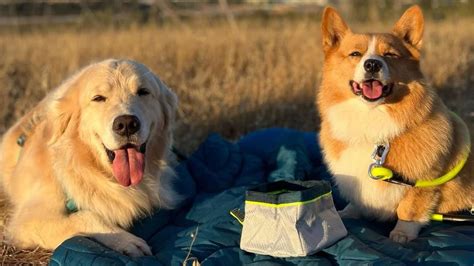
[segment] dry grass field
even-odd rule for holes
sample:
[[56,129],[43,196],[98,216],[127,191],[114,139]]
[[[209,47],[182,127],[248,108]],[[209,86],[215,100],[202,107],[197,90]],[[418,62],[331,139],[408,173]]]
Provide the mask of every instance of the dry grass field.
[[[318,120],[314,104],[314,100],[321,74],[322,53],[320,45],[319,22],[313,19],[291,20],[281,19],[268,22],[244,21],[238,23],[238,29],[232,29],[225,23],[208,23],[202,22],[171,26],[135,26],[119,29],[62,30],[17,32],[9,31],[0,33],[0,134],[52,89],[77,69],[91,62],[111,57],[135,59],[148,65],[178,94],[180,101],[179,115],[175,133],[176,147],[185,153],[191,153],[209,132],[218,132],[228,138],[234,139],[248,132],[261,128],[276,126],[290,127],[305,130],[318,130]],[[474,36],[474,19],[461,19],[456,21],[428,22],[425,35],[422,66],[426,76],[452,109],[459,113],[469,125],[472,133],[474,126]],[[21,251],[2,244],[0,248],[0,265],[24,262],[47,263],[49,253],[42,251]],[[377,31],[388,30],[390,25],[364,25],[352,26],[361,30]],[[5,201],[0,201],[0,240],[7,209]]]

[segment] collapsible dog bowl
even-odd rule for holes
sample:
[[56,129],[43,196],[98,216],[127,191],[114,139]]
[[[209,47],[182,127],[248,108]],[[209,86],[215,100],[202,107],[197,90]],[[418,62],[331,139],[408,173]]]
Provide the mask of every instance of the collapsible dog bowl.
[[324,181],[310,180],[312,181],[280,181],[261,185],[247,191],[245,203],[245,213],[240,245],[241,249],[254,253],[269,255],[276,257],[293,257],[310,255],[336,242],[347,234],[346,230],[334,206],[330,185]]

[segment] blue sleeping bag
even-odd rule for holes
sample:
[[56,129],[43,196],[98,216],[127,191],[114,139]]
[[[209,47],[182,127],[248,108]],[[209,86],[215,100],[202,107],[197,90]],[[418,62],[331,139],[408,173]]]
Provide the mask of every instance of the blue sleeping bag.
[[[330,180],[330,176],[324,167],[315,134],[280,128],[273,128],[259,131],[249,134],[236,143],[226,141],[216,134],[210,135],[194,154],[176,168],[178,176],[174,184],[175,189],[186,199],[181,207],[172,211],[157,211],[153,216],[145,218],[135,223],[132,232],[146,240],[155,255],[146,257],[132,258],[111,250],[92,239],[77,236],[65,241],[53,252],[50,265],[182,265],[187,256],[197,259],[203,266],[220,265],[335,265],[361,264],[386,265],[392,264],[461,265],[474,265],[474,226],[465,224],[446,224],[435,222],[423,229],[418,238],[404,245],[392,242],[388,237],[390,230],[394,227],[394,223],[383,223],[365,220],[342,219],[348,231],[348,236],[322,251],[310,256],[285,259],[253,254],[240,250],[239,244],[242,225],[228,213],[233,209],[243,207],[245,191],[248,187],[266,182],[280,180],[304,180],[317,179]],[[336,208],[341,209],[346,204],[339,195],[337,190],[333,186],[333,195]],[[185,265],[191,265],[192,260],[188,260]]]

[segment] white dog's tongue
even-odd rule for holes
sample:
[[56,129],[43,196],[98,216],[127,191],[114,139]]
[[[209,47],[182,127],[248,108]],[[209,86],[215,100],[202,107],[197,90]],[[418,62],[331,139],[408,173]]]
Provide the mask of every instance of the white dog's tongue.
[[366,97],[370,99],[376,99],[381,97],[383,93],[383,85],[380,81],[376,80],[370,80],[372,81],[367,81],[362,83],[362,87],[363,95]]
[[120,184],[124,186],[137,185],[141,180],[143,176],[145,162],[144,158],[144,154],[139,152],[133,148],[128,148],[126,149],[120,149],[114,151],[115,155],[113,162],[113,173],[115,177]]

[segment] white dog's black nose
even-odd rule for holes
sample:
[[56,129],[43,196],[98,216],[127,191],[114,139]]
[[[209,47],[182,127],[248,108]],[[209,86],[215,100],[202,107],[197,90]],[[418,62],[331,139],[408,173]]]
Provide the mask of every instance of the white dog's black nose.
[[379,72],[383,65],[381,61],[380,60],[372,59],[367,59],[364,63],[364,68],[367,72],[371,73],[375,73]]
[[117,134],[121,136],[130,136],[135,133],[140,129],[140,123],[139,119],[135,116],[131,115],[121,115],[123,116],[119,116],[114,120],[113,125],[113,131]]

